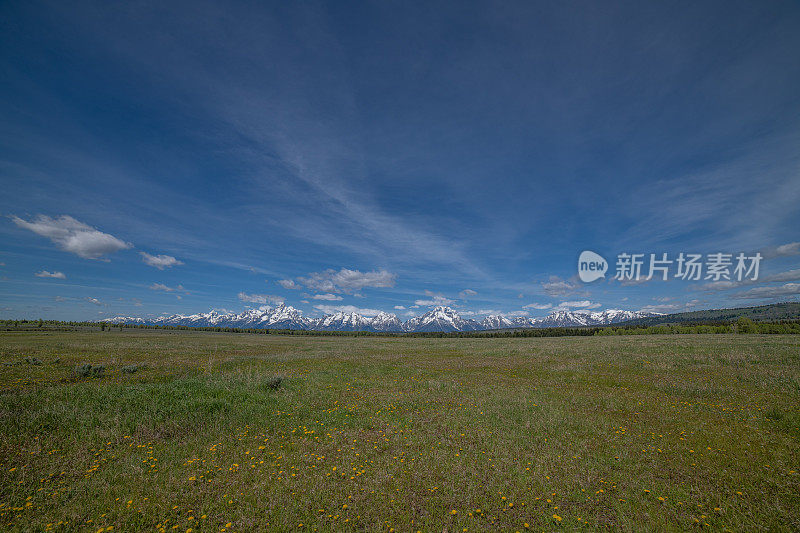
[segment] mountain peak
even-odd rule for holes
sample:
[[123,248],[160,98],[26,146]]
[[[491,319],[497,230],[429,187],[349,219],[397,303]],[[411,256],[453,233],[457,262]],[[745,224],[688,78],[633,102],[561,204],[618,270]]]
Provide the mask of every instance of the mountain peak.
[[119,317],[103,320],[107,322],[122,322],[135,324],[174,325],[201,327],[224,327],[290,329],[330,331],[415,332],[445,332],[524,328],[599,326],[641,318],[656,316],[656,313],[613,309],[600,312],[585,310],[568,311],[564,309],[556,310],[547,316],[538,318],[514,317],[492,314],[488,315],[480,322],[470,319],[465,319],[453,308],[446,306],[435,306],[423,314],[401,322],[397,315],[381,311],[373,317],[366,317],[354,311],[340,311],[317,318],[306,318],[300,310],[282,303],[274,307],[265,306],[248,309],[239,314],[221,309],[213,309],[207,312],[190,315],[177,314],[155,318]]

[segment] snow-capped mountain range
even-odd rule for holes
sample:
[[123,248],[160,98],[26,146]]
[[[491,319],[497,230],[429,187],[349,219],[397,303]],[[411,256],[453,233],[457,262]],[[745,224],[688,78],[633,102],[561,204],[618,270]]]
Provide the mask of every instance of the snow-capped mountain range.
[[318,318],[305,317],[301,311],[285,304],[274,307],[267,306],[238,313],[214,310],[201,314],[163,316],[151,319],[121,316],[102,320],[106,322],[117,323],[183,326],[289,329],[324,331],[418,332],[443,332],[492,330],[496,329],[595,326],[611,324],[641,318],[655,316],[660,314],[640,311],[608,310],[600,312],[582,311],[558,311],[544,317],[537,318],[490,315],[479,321],[464,318],[450,307],[438,306],[423,314],[401,322],[397,315],[382,312],[373,317],[366,317],[356,313],[339,312]]

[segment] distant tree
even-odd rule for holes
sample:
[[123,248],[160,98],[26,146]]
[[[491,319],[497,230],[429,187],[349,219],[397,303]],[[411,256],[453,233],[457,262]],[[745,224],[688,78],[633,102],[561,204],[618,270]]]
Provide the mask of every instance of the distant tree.
[[753,333],[757,331],[757,328],[755,324],[751,319],[745,317],[741,317],[736,320],[735,326],[735,331],[742,334],[749,333]]

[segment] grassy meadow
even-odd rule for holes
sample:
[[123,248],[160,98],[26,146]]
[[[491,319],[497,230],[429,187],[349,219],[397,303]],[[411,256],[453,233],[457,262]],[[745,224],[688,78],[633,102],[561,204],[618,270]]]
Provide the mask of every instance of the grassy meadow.
[[[671,335],[497,339],[342,337],[309,337],[115,329],[109,332],[0,332],[0,531],[122,531],[235,532],[305,530],[328,531],[540,531],[609,529],[628,531],[701,530],[800,531],[800,335]],[[83,363],[106,366],[101,375],[74,372]]]

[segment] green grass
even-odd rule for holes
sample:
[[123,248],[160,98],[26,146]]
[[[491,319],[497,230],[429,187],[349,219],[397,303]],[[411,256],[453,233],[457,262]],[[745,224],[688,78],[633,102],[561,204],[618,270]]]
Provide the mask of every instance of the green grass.
[[[800,342],[799,336],[713,335],[491,339],[340,337],[295,337],[156,331],[116,330],[109,332],[0,332],[0,497],[0,530],[107,531],[241,531],[305,529],[324,531],[486,531],[608,529],[636,531],[701,529],[744,531],[800,529]],[[80,377],[74,370],[81,364],[106,365],[101,377]]]

